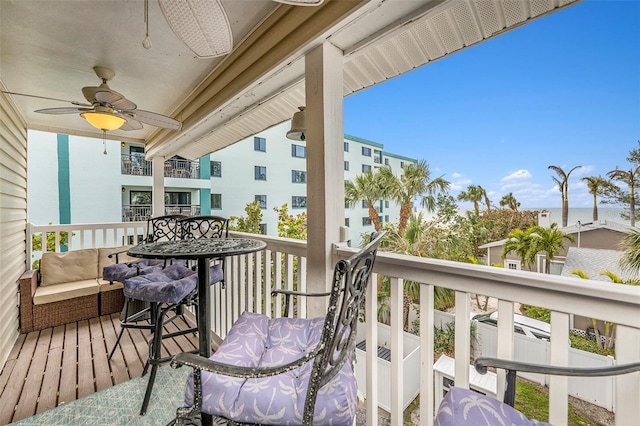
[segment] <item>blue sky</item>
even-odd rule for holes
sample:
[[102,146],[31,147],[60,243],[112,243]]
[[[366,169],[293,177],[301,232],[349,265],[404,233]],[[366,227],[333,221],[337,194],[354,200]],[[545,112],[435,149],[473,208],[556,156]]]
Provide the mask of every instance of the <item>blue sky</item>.
[[569,183],[569,207],[592,207],[592,200],[581,177],[605,174],[616,167],[631,168],[626,159],[631,149],[637,148],[640,137],[640,0],[588,0],[498,37],[484,42],[382,84],[345,98],[345,133],[382,143],[387,151],[427,161],[434,177],[442,175],[452,183],[451,194],[455,196],[471,184],[480,185],[488,191],[491,200],[497,204],[503,195],[512,192],[524,208],[561,206],[560,193],[551,178],[556,174],[547,168],[554,164],[568,171],[579,164],[583,167],[572,173]]

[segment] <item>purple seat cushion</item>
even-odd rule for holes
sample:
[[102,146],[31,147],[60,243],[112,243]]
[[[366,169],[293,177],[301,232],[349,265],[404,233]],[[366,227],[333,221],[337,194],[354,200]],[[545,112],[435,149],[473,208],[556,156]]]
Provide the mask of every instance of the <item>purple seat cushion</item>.
[[456,387],[452,387],[447,393],[441,403],[436,416],[434,426],[492,426],[503,425],[508,426],[515,425],[522,426],[545,425],[550,425],[550,424],[528,419],[521,413],[510,406],[495,399],[470,390]]
[[154,259],[144,259],[137,262],[117,263],[112,265],[104,266],[102,277],[106,280],[112,282],[123,282],[127,279],[135,276],[154,272],[158,271],[162,268],[163,262],[162,260]]
[[124,281],[123,292],[126,297],[150,302],[167,303],[179,303],[196,288],[197,282],[197,277],[196,272],[191,269],[181,265],[172,265],[158,271],[129,278]]
[[[203,412],[228,418],[236,421],[269,425],[301,425],[306,392],[312,368],[312,360],[298,369],[272,377],[253,379],[240,379],[206,372],[202,372],[203,386]],[[211,359],[228,364],[261,368],[281,365],[296,360],[316,347],[320,340],[324,318],[306,319],[282,318],[271,319],[263,314],[244,312],[233,326],[219,348]],[[319,390],[314,413],[314,425],[352,425],[357,407],[357,386],[351,362],[347,362],[336,376]],[[193,377],[191,373],[186,385],[185,406],[191,406],[193,399]]]

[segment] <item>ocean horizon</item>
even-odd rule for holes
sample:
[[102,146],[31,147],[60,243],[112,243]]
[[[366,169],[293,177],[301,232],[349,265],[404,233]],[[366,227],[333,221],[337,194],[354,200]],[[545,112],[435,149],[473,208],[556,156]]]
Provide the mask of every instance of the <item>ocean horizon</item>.
[[[581,224],[593,223],[593,208],[580,207],[574,208],[569,207],[567,226],[576,225],[579,220]],[[627,209],[616,207],[602,207],[598,206],[598,221],[606,220],[626,225],[630,225],[630,221],[622,219],[619,215]],[[545,210],[549,212],[550,216],[550,223],[556,223],[561,227],[562,217],[562,208],[537,207],[535,208],[521,208],[518,210],[536,210],[540,211]],[[424,218],[432,218],[434,214],[424,211]],[[471,209],[462,209],[457,210],[461,216]]]

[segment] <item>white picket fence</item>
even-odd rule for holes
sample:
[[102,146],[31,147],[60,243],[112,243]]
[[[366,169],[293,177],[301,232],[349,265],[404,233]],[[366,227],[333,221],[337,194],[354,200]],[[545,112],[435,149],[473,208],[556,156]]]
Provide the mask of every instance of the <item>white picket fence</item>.
[[[569,394],[584,401],[591,403],[615,412],[615,376],[589,378],[569,377]],[[545,365],[550,365],[550,342],[518,334],[514,335],[514,360]],[[475,356],[497,357],[498,333],[497,327],[486,324],[476,323],[476,337]],[[576,349],[570,347],[568,365],[578,368],[605,367],[616,365],[615,358],[600,355]],[[518,373],[518,375],[526,379],[545,386],[549,384],[549,376],[530,373]],[[435,311],[434,316],[437,324],[443,325],[454,321],[455,315],[439,311]]]

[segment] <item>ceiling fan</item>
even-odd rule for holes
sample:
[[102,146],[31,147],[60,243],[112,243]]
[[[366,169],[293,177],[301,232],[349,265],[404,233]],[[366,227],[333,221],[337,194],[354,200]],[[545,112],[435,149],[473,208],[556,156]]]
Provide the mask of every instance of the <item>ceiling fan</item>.
[[[82,92],[88,103],[84,103],[73,101],[65,101],[77,106],[40,109],[34,112],[46,114],[73,114],[78,113],[97,129],[105,131],[110,131],[118,129],[128,131],[143,129],[142,123],[172,130],[180,130],[181,122],[170,117],[153,112],[137,109],[137,105],[109,87],[107,82],[115,76],[115,72],[108,67],[96,66],[94,70],[96,74],[102,81],[101,85],[83,87]],[[39,96],[8,92],[15,95],[35,97]]]

